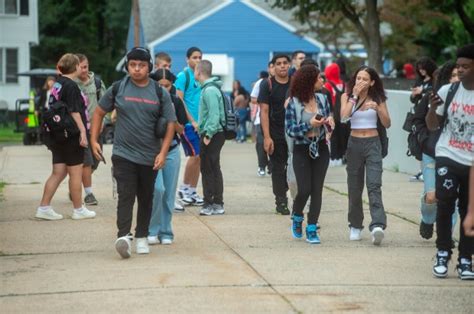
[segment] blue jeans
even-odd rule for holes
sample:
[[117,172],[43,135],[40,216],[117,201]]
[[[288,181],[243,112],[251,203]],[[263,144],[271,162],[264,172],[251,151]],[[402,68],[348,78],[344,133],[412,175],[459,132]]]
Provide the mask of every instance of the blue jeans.
[[[428,155],[422,153],[422,171],[424,183],[424,191],[421,198],[421,207],[422,221],[427,224],[433,224],[436,222],[437,208],[437,204],[425,204],[425,197],[426,193],[431,192],[435,192],[436,188],[436,172],[435,159]],[[452,224],[453,228],[456,225],[458,212],[456,204],[456,209],[452,217]]]
[[247,108],[239,108],[241,109],[237,109],[237,111],[239,122],[239,127],[237,133],[237,140],[240,140],[245,141],[247,137],[246,121],[248,120],[248,114],[249,112]]
[[157,236],[161,240],[165,238],[172,240],[174,237],[171,224],[172,216],[175,204],[175,197],[181,160],[179,146],[171,150],[167,155],[165,167],[159,171],[155,181],[152,213],[149,228],[149,236]]

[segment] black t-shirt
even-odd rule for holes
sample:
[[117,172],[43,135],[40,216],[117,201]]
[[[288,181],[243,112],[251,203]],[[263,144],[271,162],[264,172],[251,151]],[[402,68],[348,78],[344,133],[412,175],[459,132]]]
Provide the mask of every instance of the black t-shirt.
[[[181,99],[175,95],[171,94],[170,93],[171,99],[171,100],[175,108],[175,111],[178,123],[184,126],[188,123],[188,119],[186,113],[184,105]],[[178,140],[179,142],[179,137],[176,133],[174,139]]]
[[85,97],[76,83],[72,80],[67,77],[59,76],[57,80],[53,86],[48,103],[51,104],[56,100],[60,100],[67,104],[68,109],[70,113],[76,112],[80,113],[82,121],[87,131],[90,128],[88,123],[89,119],[87,112],[86,103]]
[[258,103],[264,103],[269,105],[270,135],[274,141],[285,141],[285,109],[284,104],[287,97],[286,97],[290,84],[290,79],[287,83],[283,84],[278,82],[273,78],[271,78],[271,91],[270,89],[268,79],[263,79],[260,85],[260,90],[258,98]]

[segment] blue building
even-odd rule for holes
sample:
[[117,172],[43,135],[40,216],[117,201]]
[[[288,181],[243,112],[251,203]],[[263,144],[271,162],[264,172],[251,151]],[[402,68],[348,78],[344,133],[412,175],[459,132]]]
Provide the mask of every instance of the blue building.
[[[290,53],[295,50],[304,50],[307,55],[315,57],[323,50],[323,45],[315,40],[307,37],[298,35],[294,27],[252,2],[243,0],[239,1],[225,0],[218,3],[211,8],[155,39],[149,38],[147,34],[148,46],[153,54],[165,50],[173,59],[173,71],[177,73],[186,66],[186,51],[189,47],[196,46],[202,50],[205,58],[213,62],[214,74],[221,76],[224,82],[224,90],[230,91],[233,79],[238,79],[246,89],[250,90],[252,84],[261,70],[265,70],[268,62],[275,53]],[[156,18],[165,13],[163,9],[162,12],[158,12]],[[147,9],[142,7],[142,12]]]

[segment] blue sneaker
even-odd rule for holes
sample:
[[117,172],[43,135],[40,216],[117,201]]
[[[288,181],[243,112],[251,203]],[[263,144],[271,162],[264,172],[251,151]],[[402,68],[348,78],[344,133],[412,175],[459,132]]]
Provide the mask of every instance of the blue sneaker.
[[310,224],[312,225],[307,225],[306,230],[306,235],[307,237],[306,241],[312,244],[319,244],[321,243],[317,230],[318,229],[316,224]]
[[299,216],[293,215],[292,220],[292,234],[294,238],[302,238],[302,224],[304,220],[304,218],[303,216]]

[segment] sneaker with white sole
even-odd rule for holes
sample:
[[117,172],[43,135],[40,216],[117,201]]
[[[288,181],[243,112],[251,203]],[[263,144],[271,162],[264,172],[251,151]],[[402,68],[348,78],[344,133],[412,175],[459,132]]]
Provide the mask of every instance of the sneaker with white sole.
[[161,240],[161,244],[164,245],[171,245],[173,242],[173,240],[169,238],[162,238]]
[[62,215],[55,212],[52,207],[50,207],[46,210],[43,210],[39,208],[38,208],[36,213],[35,218],[39,219],[48,220],[59,220],[63,219],[63,216]]
[[175,203],[174,207],[174,211],[180,213],[185,211],[185,209],[183,205],[181,204],[179,200],[176,200]]
[[371,230],[372,239],[372,243],[375,245],[380,245],[384,237],[384,232],[382,228],[380,227],[374,227],[372,231]]
[[193,194],[188,194],[184,196],[182,200],[185,204],[190,205],[202,206],[204,203],[204,202],[203,198],[199,196],[196,192],[191,193]]
[[266,173],[265,170],[265,168],[258,168],[257,173],[258,176],[260,177],[264,177]]
[[458,274],[458,277],[462,280],[474,280],[474,272],[472,269],[472,260],[462,258],[461,260],[456,267],[456,270]]
[[158,236],[148,236],[147,239],[149,245],[154,245],[160,243],[159,238],[158,240]]
[[201,208],[200,213],[200,215],[205,216],[209,216],[213,215],[214,211],[214,209],[212,205],[210,204],[206,204]]
[[96,217],[96,213],[93,211],[89,210],[85,207],[83,206],[81,210],[73,210],[72,219],[77,220],[86,219],[90,219]]
[[361,233],[362,229],[354,228],[355,227],[350,227],[350,238],[349,236],[350,241],[360,241],[361,239]]
[[448,271],[448,263],[450,259],[449,253],[446,251],[438,251],[435,257],[435,263],[433,267],[433,275],[438,278],[443,278],[447,277]]
[[141,238],[135,238],[136,240],[136,253],[139,254],[149,254],[150,251],[147,238],[145,237]]
[[131,255],[131,242],[130,237],[128,234],[127,236],[123,236],[118,238],[115,243],[115,246],[116,250],[121,257],[125,259],[130,257]]
[[87,205],[98,205],[98,202],[93,193],[89,193],[91,194],[87,194],[84,199],[84,203]]
[[213,215],[223,215],[225,212],[225,210],[222,204],[214,204],[212,205],[213,211]]

